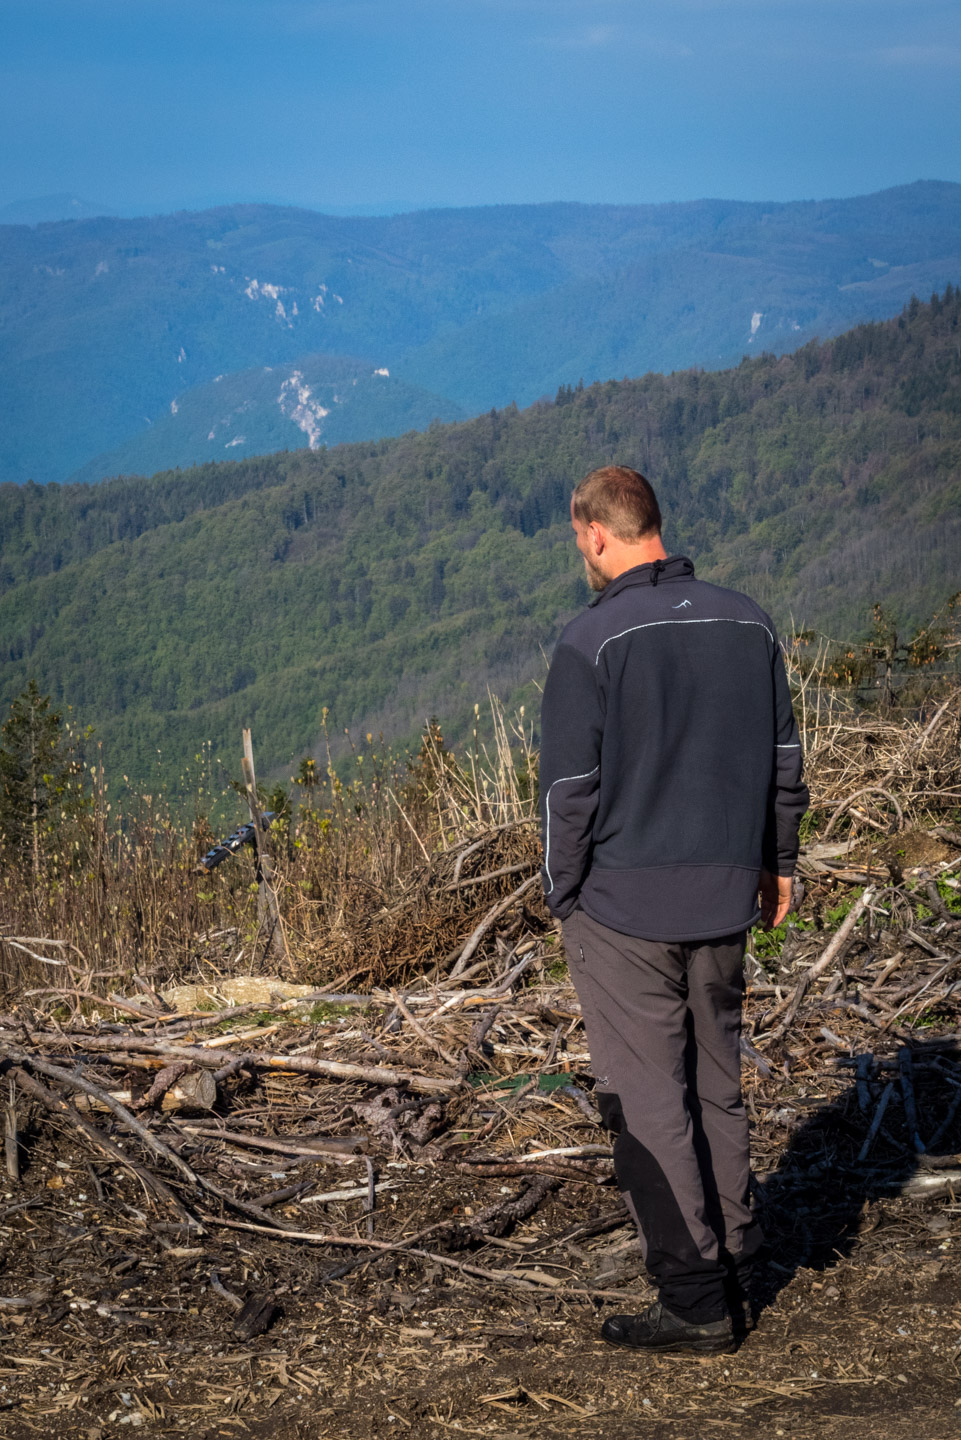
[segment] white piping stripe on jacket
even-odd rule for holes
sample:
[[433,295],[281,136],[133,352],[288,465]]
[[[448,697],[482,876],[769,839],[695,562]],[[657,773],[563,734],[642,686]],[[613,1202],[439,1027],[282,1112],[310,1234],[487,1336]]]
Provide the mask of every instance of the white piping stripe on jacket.
[[796,742],[797,743],[783,744],[777,744],[775,748],[801,748],[800,743]]
[[604,647],[612,641],[641,629],[670,624],[688,625],[710,623],[732,623],[746,625],[755,625],[764,630],[770,637],[772,644],[776,643],[774,635],[762,622],[750,620],[740,620],[727,617],[713,617],[702,619],[683,619],[679,618],[645,623],[641,625],[635,626],[608,638],[600,646],[595,659],[595,666],[599,661],[600,655]]
[[577,780],[589,778],[599,772],[600,766],[596,765],[590,772],[569,777],[561,777],[553,782],[549,788],[545,802],[546,819],[545,834],[545,856],[544,869],[550,887],[547,893],[551,893],[554,887],[549,868],[550,830],[550,797],[555,786],[564,783],[569,783]]

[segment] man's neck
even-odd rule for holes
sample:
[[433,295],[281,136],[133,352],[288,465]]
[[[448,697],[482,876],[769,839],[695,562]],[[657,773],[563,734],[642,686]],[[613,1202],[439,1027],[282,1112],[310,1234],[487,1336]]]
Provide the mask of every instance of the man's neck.
[[604,569],[610,580],[616,579],[628,571],[642,565],[667,558],[667,553],[663,545],[661,537],[657,536],[631,543],[615,540],[609,544]]

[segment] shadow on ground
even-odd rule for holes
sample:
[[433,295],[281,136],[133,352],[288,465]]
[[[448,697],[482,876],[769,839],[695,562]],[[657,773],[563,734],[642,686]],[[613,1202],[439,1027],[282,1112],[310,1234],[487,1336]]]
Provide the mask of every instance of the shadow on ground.
[[961,1147],[961,1051],[955,1038],[913,1043],[888,1060],[866,1056],[841,1062],[851,1075],[851,1084],[832,1102],[818,1107],[804,1119],[788,1105],[781,1108],[785,1123],[795,1127],[775,1169],[754,1182],[755,1205],[765,1233],[769,1259],[757,1299],[762,1309],[770,1305],[800,1269],[827,1270],[852,1254],[859,1239],[878,1224],[877,1202],[907,1193],[916,1198],[951,1196],[951,1176],[959,1173],[957,1153]]

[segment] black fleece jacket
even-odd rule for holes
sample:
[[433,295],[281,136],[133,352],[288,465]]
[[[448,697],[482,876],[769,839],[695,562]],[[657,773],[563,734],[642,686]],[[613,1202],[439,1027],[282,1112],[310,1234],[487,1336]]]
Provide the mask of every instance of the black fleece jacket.
[[689,941],[732,934],[756,922],[759,871],[792,875],[798,852],[798,827],[810,798],[802,779],[802,752],[780,649],[771,619],[747,596],[697,580],[691,560],[676,556],[637,567],[619,576],[563,631],[551,664],[543,697],[540,781],[545,893],[550,910],[562,920],[577,906],[615,931],[654,940]]

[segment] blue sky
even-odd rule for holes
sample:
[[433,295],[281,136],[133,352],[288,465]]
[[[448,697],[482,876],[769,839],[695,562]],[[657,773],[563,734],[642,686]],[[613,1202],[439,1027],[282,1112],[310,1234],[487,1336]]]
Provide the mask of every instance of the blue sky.
[[713,197],[786,199],[852,195],[922,178],[961,179],[961,2],[940,0],[3,0],[0,15],[0,205],[65,190],[121,210],[155,211],[233,200],[272,200],[321,207],[456,205],[553,200],[645,202]]

